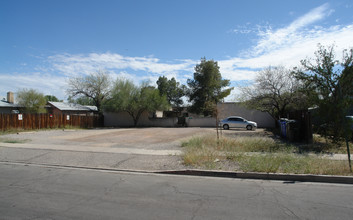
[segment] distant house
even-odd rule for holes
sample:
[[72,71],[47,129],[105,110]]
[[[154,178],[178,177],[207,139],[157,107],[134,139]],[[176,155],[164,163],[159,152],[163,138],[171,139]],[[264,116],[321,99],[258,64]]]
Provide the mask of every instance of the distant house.
[[85,106],[73,103],[59,102],[50,102],[50,100],[47,104],[47,109],[48,113],[53,114],[60,114],[79,115],[91,115],[98,114],[98,110],[96,106]]
[[2,98],[0,101],[0,113],[10,114],[13,113],[19,113],[20,107],[19,105],[15,104],[14,103],[14,94],[12,92],[8,92],[7,94],[7,98]]

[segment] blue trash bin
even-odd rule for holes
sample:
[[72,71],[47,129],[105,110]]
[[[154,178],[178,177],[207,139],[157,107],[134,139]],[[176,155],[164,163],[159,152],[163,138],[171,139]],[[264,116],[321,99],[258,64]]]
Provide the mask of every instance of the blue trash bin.
[[281,131],[280,132],[281,136],[284,138],[288,137],[287,136],[287,123],[288,119],[284,118],[281,118],[279,121]]

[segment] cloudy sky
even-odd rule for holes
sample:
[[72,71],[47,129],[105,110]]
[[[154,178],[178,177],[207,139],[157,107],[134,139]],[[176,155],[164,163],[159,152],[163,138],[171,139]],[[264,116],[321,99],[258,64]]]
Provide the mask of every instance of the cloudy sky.
[[[148,79],[152,84],[161,76],[174,77],[183,84],[193,76],[193,69],[203,56],[218,62],[223,77],[231,80],[233,86],[253,80],[256,72],[267,66],[283,65],[289,68],[299,65],[300,60],[313,56],[318,43],[327,46],[335,43],[338,57],[344,49],[353,48],[353,2],[349,0],[339,0],[331,1],[309,0],[286,1],[280,0],[249,0],[245,1],[227,0],[139,0],[49,0],[0,0],[0,97],[5,96],[7,91],[16,91],[22,88],[33,88],[45,94],[54,95],[61,99],[67,100],[66,90],[68,77],[81,76],[103,69],[108,70],[113,77],[123,77],[131,79],[137,83]],[[236,95],[236,89],[232,95]]]

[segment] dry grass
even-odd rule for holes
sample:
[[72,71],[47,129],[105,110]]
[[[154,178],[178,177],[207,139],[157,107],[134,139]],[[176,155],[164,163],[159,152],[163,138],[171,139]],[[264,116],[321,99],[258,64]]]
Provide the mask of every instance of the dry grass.
[[[313,137],[313,144],[311,145],[305,147],[307,147],[312,151],[323,153],[338,153],[345,154],[347,153],[347,149],[346,142],[344,141],[338,143],[334,143],[330,140],[323,137],[317,134],[314,134]],[[352,142],[349,142],[350,151],[352,152],[353,148],[353,146]]]
[[[87,129],[85,128],[79,128],[81,127],[66,125],[68,126],[66,126],[62,128],[55,127],[51,128],[33,129],[25,129],[27,130],[21,129],[10,129],[2,131],[0,131],[0,136],[10,134],[14,134],[22,132],[42,131],[53,130],[60,130],[64,129],[69,130],[85,130]],[[87,128],[88,131],[90,129],[88,128]]]
[[27,139],[20,140],[18,139],[5,138],[0,138],[0,143],[25,143],[31,141]]
[[303,174],[341,175],[352,175],[349,170],[348,161],[338,161],[320,158],[318,156],[299,153],[303,150],[297,146],[281,142],[265,136],[240,137],[232,138],[223,137],[217,141],[217,138],[212,136],[201,136],[195,137],[181,144],[184,150],[183,160],[185,165],[196,167],[211,169],[219,168],[220,161],[229,161],[236,165],[233,170],[238,170],[246,172],[288,173]]
[[308,174],[327,175],[352,175],[349,169],[347,161],[339,161],[319,158],[314,156],[292,154],[281,153],[277,154],[252,155],[252,156],[241,154],[230,156],[228,156],[228,159],[238,162],[241,170],[245,172],[255,172],[278,173]]

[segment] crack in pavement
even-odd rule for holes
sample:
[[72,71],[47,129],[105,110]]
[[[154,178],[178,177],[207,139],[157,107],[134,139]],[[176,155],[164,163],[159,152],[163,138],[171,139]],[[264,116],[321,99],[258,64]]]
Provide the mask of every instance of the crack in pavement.
[[36,159],[51,153],[52,152],[47,152],[43,153],[39,155],[37,155],[31,158],[24,160],[25,162],[29,162],[34,159]]
[[301,219],[297,214],[288,207],[284,205],[284,204],[280,202],[278,196],[275,194],[279,194],[283,196],[285,194],[283,194],[279,191],[273,188],[270,191],[272,192],[273,198],[276,200],[274,201],[269,201],[271,202],[277,205],[278,205],[278,206],[283,212],[283,213],[289,217],[294,217],[298,219]]
[[117,168],[121,165],[127,161],[132,160],[130,159],[134,159],[138,156],[133,156],[131,157],[130,157],[126,159],[120,161],[112,166],[113,167]]

